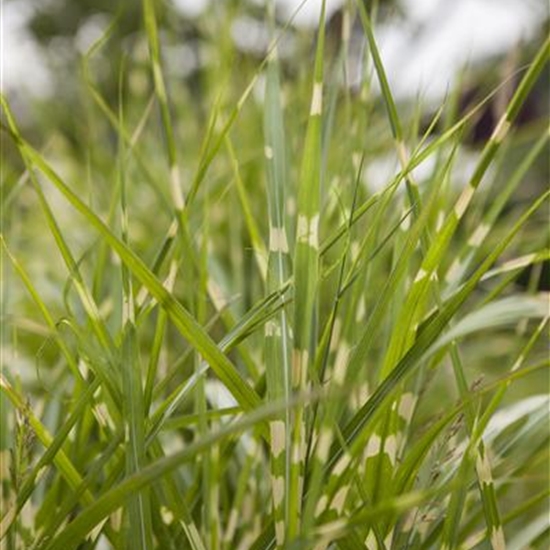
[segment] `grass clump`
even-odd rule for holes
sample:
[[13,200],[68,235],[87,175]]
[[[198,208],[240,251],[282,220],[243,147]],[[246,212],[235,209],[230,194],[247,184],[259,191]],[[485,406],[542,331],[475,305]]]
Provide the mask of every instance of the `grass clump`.
[[[2,214],[2,514],[0,534],[4,548],[209,548],[465,548],[546,548],[549,539],[548,510],[548,294],[536,287],[537,273],[549,258],[547,229],[540,231],[548,205],[548,191],[535,190],[519,202],[516,194],[547,150],[549,135],[540,120],[519,131],[514,122],[549,61],[549,41],[543,42],[523,69],[491,135],[475,154],[475,169],[463,177],[460,160],[467,132],[482,104],[458,115],[453,94],[422,132],[418,104],[410,111],[395,104],[377,48],[374,21],[362,2],[344,7],[344,25],[355,19],[367,41],[369,75],[356,91],[345,85],[349,42],[344,38],[329,56],[323,11],[308,71],[279,55],[288,27],[278,29],[269,10],[271,42],[262,60],[238,59],[229,35],[230,6],[225,19],[205,19],[203,30],[218,62],[203,70],[200,99],[165,70],[161,37],[170,31],[169,21],[160,33],[156,3],[143,0],[143,30],[134,37],[136,55],[121,56],[117,95],[106,95],[94,78],[94,68],[115,44],[116,20],[83,59],[80,102],[71,142],[61,133],[38,145],[19,127],[6,98],[2,98],[3,181]],[[382,154],[396,157],[397,168],[383,187],[374,189],[371,167]],[[526,267],[532,270],[527,290],[513,283]],[[135,86],[145,67],[150,77],[139,94]],[[528,153],[512,164],[518,141]]]

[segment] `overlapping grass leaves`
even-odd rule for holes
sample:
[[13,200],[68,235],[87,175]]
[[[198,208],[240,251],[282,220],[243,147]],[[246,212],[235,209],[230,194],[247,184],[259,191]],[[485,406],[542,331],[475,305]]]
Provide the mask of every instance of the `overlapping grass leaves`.
[[[8,365],[0,380],[18,431],[9,482],[19,490],[3,513],[1,535],[11,549],[33,532],[35,548],[67,548],[107,538],[113,548],[291,548],[427,547],[440,545],[472,547],[485,540],[500,549],[504,539],[543,548],[548,529],[542,520],[542,493],[529,500],[509,497],[511,483],[528,483],[548,461],[548,435],[541,426],[545,402],[539,396],[512,392],[516,384],[543,376],[548,364],[539,347],[548,323],[548,295],[542,292],[519,293],[511,284],[519,269],[548,260],[548,250],[520,238],[547,205],[549,192],[534,197],[509,224],[501,220],[518,187],[549,142],[544,131],[503,186],[493,185],[490,207],[474,215],[483,221],[473,231],[468,223],[490,166],[503,164],[502,145],[513,142],[512,123],[548,59],[548,41],[540,47],[478,159],[472,178],[457,195],[451,185],[468,113],[431,141],[406,131],[388,85],[369,15],[361,4],[359,13],[387,109],[378,109],[367,78],[357,96],[331,80],[341,65],[331,75],[321,26],[316,46],[315,69],[296,82],[285,81],[276,48],[287,28],[277,31],[264,59],[239,83],[237,93],[224,81],[199,147],[179,147],[183,126],[172,114],[171,82],[164,72],[156,4],[144,0],[144,25],[153,85],[136,116],[132,102],[120,94],[118,117],[94,84],[88,64],[85,76],[90,102],[119,139],[113,173],[101,174],[101,162],[91,168],[114,184],[107,198],[107,212],[81,198],[81,183],[66,176],[22,134],[3,97],[3,136],[19,150],[37,208],[36,227],[44,220],[67,280],[61,321],[29,267],[30,258],[11,231],[12,220],[4,208],[3,251],[21,285],[8,281],[24,311],[6,318],[15,334],[38,322],[59,351],[46,367],[58,377],[55,393],[22,379]],[[370,193],[367,168],[375,155],[365,143],[365,135],[398,154],[399,170],[383,190]],[[84,252],[75,244],[48,188],[49,184],[76,213],[72,220],[89,238]],[[509,337],[498,378],[482,385],[469,378],[499,354],[503,334]],[[163,216],[136,220],[143,185]],[[417,182],[412,170],[436,155],[439,161],[427,181]],[[261,110],[250,101],[265,69],[266,87]],[[112,27],[89,54],[96,55],[112,38]],[[443,384],[453,396],[438,403],[436,384]],[[344,30],[356,14],[350,4],[344,9]],[[21,355],[32,355],[32,344],[15,342]],[[27,526],[24,510],[31,503],[38,511]],[[161,238],[138,238],[140,224]],[[164,147],[155,148],[154,128],[165,135]],[[10,206],[22,201],[19,186],[10,197]],[[487,359],[478,347],[477,338],[487,339]],[[263,130],[264,139],[251,145],[250,135]],[[167,166],[163,177],[147,164]],[[444,502],[462,513],[446,514]],[[158,129],[151,113],[160,108]],[[516,532],[518,520],[531,526]],[[66,403],[69,414],[55,416]],[[347,55],[347,39],[338,54]]]

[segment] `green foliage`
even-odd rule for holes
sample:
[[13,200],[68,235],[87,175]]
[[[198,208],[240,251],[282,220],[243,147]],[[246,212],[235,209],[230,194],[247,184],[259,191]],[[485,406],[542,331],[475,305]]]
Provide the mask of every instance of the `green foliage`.
[[[549,294],[537,287],[537,275],[550,257],[546,219],[550,192],[537,188],[538,163],[548,150],[549,134],[541,120],[519,130],[515,121],[548,64],[550,41],[542,42],[524,68],[491,136],[474,152],[475,169],[463,179],[460,158],[468,146],[463,142],[486,98],[468,112],[456,114],[456,89],[422,134],[418,120],[419,106],[396,105],[377,46],[374,11],[348,2],[341,21],[357,21],[365,35],[371,70],[358,91],[343,85],[350,46],[345,32],[334,48],[322,24],[311,49],[311,37],[296,37],[299,63],[281,54],[289,26],[277,28],[273,11],[267,10],[271,41],[260,61],[235,50],[230,33],[231,20],[240,12],[230,3],[198,21],[210,60],[196,77],[200,92],[167,72],[164,53],[172,28],[158,2],[143,0],[134,53],[120,51],[120,16],[83,57],[71,135],[48,126],[49,140],[38,144],[20,127],[7,99],[2,97],[2,236],[1,511],[0,536],[5,549],[126,548],[265,549],[546,548],[549,540],[548,326]],[[396,172],[381,189],[374,188],[372,168],[383,155],[395,157]],[[106,87],[96,73],[112,51],[117,78]],[[514,282],[530,268],[527,289]],[[521,162],[509,162],[521,148]]]

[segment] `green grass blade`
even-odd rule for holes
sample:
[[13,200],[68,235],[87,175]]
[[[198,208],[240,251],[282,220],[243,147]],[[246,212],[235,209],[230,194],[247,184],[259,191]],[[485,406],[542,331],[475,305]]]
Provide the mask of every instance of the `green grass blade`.
[[[319,237],[322,133],[324,48],[325,10],[325,2],[323,1],[321,12],[315,59],[313,87],[301,167],[298,194],[296,239],[294,258],[294,348],[292,354],[292,386],[296,392],[306,388],[310,362],[313,355],[317,309],[316,300],[319,280]],[[299,534],[305,457],[305,427],[302,409],[298,409],[293,420],[292,438],[291,475],[289,491],[289,514],[288,537],[292,539]]]
[[[270,54],[267,66],[264,113],[264,151],[267,173],[269,224],[269,250],[267,270],[267,293],[277,292],[289,278],[289,247],[287,235],[285,205],[286,201],[287,173],[285,149],[285,134],[279,75],[279,66],[276,47]],[[270,423],[271,441],[271,468],[273,501],[275,528],[278,546],[282,548],[285,544],[286,530],[290,522],[290,467],[291,451],[290,436],[292,427],[289,409]],[[269,398],[274,401],[289,401],[291,393],[291,376],[290,353],[292,345],[290,338],[288,313],[283,307],[279,314],[265,324],[265,353],[267,390]],[[270,3],[271,17],[273,17],[273,3]],[[284,300],[282,293],[280,297],[281,305]]]
[[[122,291],[122,338],[121,363],[126,455],[126,477],[138,472],[145,466],[145,419],[142,381],[135,322],[135,307],[131,274],[126,264],[121,264]],[[144,491],[129,498],[128,507],[127,548],[145,550],[152,546],[152,528],[149,493]],[[127,185],[124,142],[121,138],[119,145],[119,163],[118,172],[121,190],[121,242],[129,247],[129,219],[127,207]],[[119,111],[120,127],[124,126],[122,106]],[[119,100],[122,105],[122,85],[119,85]],[[121,69],[121,78],[124,70]]]

